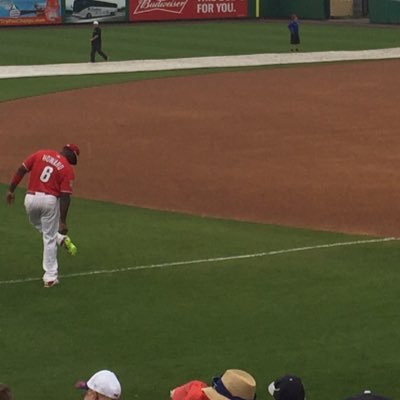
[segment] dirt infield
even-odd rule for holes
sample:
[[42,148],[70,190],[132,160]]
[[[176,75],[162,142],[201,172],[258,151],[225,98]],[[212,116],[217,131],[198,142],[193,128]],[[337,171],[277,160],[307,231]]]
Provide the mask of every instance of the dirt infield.
[[0,162],[0,181],[5,182],[27,154],[41,147],[59,148],[64,142],[76,142],[82,147],[82,155],[77,170],[76,195],[84,197],[147,207],[244,220],[355,233],[399,236],[400,194],[400,136],[398,132],[397,112],[400,96],[396,83],[400,68],[400,61],[365,62],[212,74],[195,77],[170,78],[79,90],[1,103],[0,147],[4,150]]

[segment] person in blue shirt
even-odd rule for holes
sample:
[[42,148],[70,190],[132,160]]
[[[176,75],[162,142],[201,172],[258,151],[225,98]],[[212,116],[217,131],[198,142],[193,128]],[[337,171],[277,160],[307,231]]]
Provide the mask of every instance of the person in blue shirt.
[[299,26],[298,17],[294,14],[293,14],[290,19],[290,23],[288,24],[288,28],[290,32],[290,41],[291,49],[289,49],[293,52],[294,51],[298,52],[300,43]]

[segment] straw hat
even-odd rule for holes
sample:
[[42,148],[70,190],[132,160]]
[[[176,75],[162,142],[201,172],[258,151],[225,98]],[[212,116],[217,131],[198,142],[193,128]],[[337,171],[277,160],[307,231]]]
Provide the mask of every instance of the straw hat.
[[219,378],[214,378],[212,387],[208,387],[201,389],[210,400],[226,400],[227,398],[231,400],[254,400],[256,392],[256,381],[250,374],[242,370],[234,369],[229,369]]

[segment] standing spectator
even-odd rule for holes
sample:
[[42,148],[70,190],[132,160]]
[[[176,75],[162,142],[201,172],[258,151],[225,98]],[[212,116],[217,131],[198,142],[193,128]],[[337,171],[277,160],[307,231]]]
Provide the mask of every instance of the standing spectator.
[[298,17],[294,14],[292,14],[290,19],[290,23],[288,24],[288,28],[290,32],[290,41],[291,49],[290,47],[291,52],[295,51],[298,52],[300,43],[299,26]]
[[212,382],[212,386],[207,386],[203,381],[191,381],[174,389],[170,393],[171,400],[251,400],[255,400],[256,390],[256,383],[254,378],[248,373],[242,370],[234,369],[229,369],[220,377],[215,377]]
[[75,144],[66,144],[60,152],[53,150],[40,150],[30,155],[18,169],[12,179],[5,199],[9,205],[13,204],[15,199],[14,191],[27,172],[31,173],[24,203],[31,224],[42,233],[43,241],[43,261],[42,265],[45,272],[43,276],[44,287],[49,288],[59,283],[58,276],[57,245],[65,247],[71,255],[75,255],[77,251],[76,247],[68,236],[67,218],[72,190],[72,185],[74,178],[74,171],[71,165],[76,165],[80,150]]
[[277,379],[271,383],[268,387],[268,391],[272,397],[276,400],[305,400],[305,392],[303,384],[300,378],[296,376],[292,375],[286,375]]
[[11,391],[8,386],[5,385],[0,383],[0,400],[12,400]]
[[102,51],[102,33],[98,21],[94,21],[93,24],[93,30],[91,40],[90,38],[91,44],[91,52],[90,56],[91,62],[95,62],[95,58],[96,52],[100,54],[104,59],[106,61],[108,60],[108,56]]
[[120,383],[118,379],[114,373],[108,370],[102,370],[97,372],[87,381],[80,381],[75,384],[75,388],[86,390],[86,393],[83,400],[118,400],[121,395],[121,387]]

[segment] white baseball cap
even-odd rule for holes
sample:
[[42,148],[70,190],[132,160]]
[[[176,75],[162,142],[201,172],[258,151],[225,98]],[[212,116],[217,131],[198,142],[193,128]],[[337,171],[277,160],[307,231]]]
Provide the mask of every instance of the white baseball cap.
[[101,370],[96,373],[88,380],[86,384],[88,388],[94,391],[111,399],[119,399],[121,392],[121,386],[116,376],[113,372],[106,370]]
[[93,20],[93,25],[98,25],[99,23],[96,19],[94,22]]

